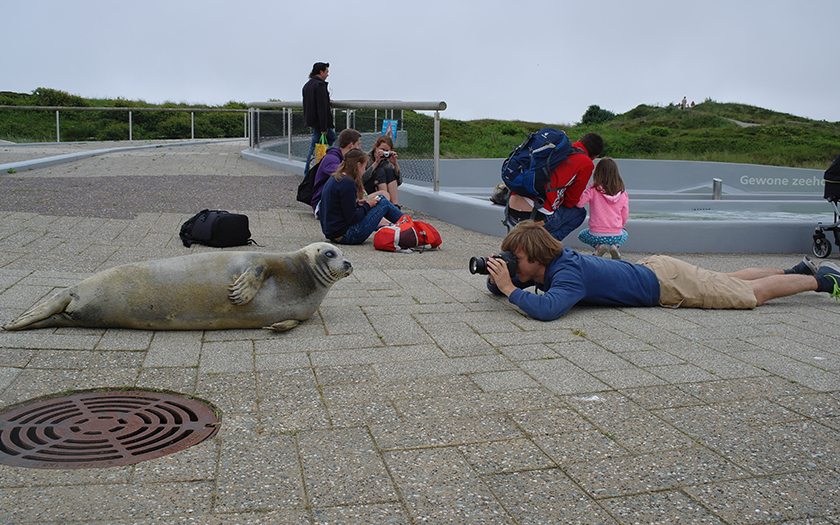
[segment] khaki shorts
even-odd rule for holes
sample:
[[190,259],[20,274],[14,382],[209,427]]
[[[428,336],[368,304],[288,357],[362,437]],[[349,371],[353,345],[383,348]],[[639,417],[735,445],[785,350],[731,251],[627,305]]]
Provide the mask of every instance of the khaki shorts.
[[636,263],[651,269],[656,276],[660,286],[660,305],[668,307],[684,307],[714,309],[754,309],[757,303],[752,285],[749,281],[731,277],[723,273],[706,270],[667,256],[655,255],[640,260]]

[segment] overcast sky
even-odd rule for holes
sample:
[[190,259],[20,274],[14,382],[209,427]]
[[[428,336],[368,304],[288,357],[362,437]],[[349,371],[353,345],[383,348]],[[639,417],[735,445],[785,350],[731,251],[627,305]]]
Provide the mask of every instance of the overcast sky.
[[465,120],[487,118],[566,124],[576,123],[591,104],[621,114],[641,104],[666,105],[687,96],[688,101],[739,102],[819,120],[840,121],[840,43],[837,26],[840,21],[840,0],[593,0],[525,2],[512,0],[314,1],[292,0],[0,0],[0,16],[4,22],[0,74],[0,90],[27,93],[43,86],[86,97],[140,99],[153,104],[167,101],[217,105],[232,101],[300,100],[302,87],[314,61],[330,62],[330,86],[335,100],[385,100],[446,101],[448,108],[441,117]]

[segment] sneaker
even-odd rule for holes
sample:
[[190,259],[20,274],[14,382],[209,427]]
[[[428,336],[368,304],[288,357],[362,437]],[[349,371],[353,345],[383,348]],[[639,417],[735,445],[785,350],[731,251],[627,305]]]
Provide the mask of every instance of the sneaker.
[[840,301],[840,266],[832,262],[823,262],[814,276],[816,278],[818,285],[817,291],[829,293],[830,297]]
[[617,245],[613,244],[609,246],[609,252],[612,259],[620,259],[621,257],[619,250]]
[[609,246],[605,244],[598,244],[600,245],[596,246],[596,250],[595,255],[599,257],[605,257],[608,252],[609,248]]
[[813,261],[808,255],[804,256],[802,261],[790,269],[785,271],[785,273],[790,274],[795,274],[814,275],[818,272],[819,268],[819,264]]

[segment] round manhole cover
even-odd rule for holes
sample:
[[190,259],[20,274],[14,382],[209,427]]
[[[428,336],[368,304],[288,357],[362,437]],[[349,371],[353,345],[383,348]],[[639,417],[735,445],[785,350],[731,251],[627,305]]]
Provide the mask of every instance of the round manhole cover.
[[13,466],[50,469],[72,469],[123,466],[161,457],[190,447],[214,435],[218,428],[216,415],[212,407],[199,401],[172,394],[143,391],[96,391],[38,400],[18,406],[0,415],[0,463]]

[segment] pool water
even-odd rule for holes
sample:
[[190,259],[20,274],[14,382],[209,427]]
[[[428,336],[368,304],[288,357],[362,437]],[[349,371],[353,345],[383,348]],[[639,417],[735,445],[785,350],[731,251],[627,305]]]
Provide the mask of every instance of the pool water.
[[630,219],[639,220],[683,220],[738,221],[774,221],[779,222],[798,221],[833,223],[834,217],[831,211],[823,213],[762,212],[752,211],[725,211],[709,209],[667,213],[663,212],[633,211],[631,202]]

